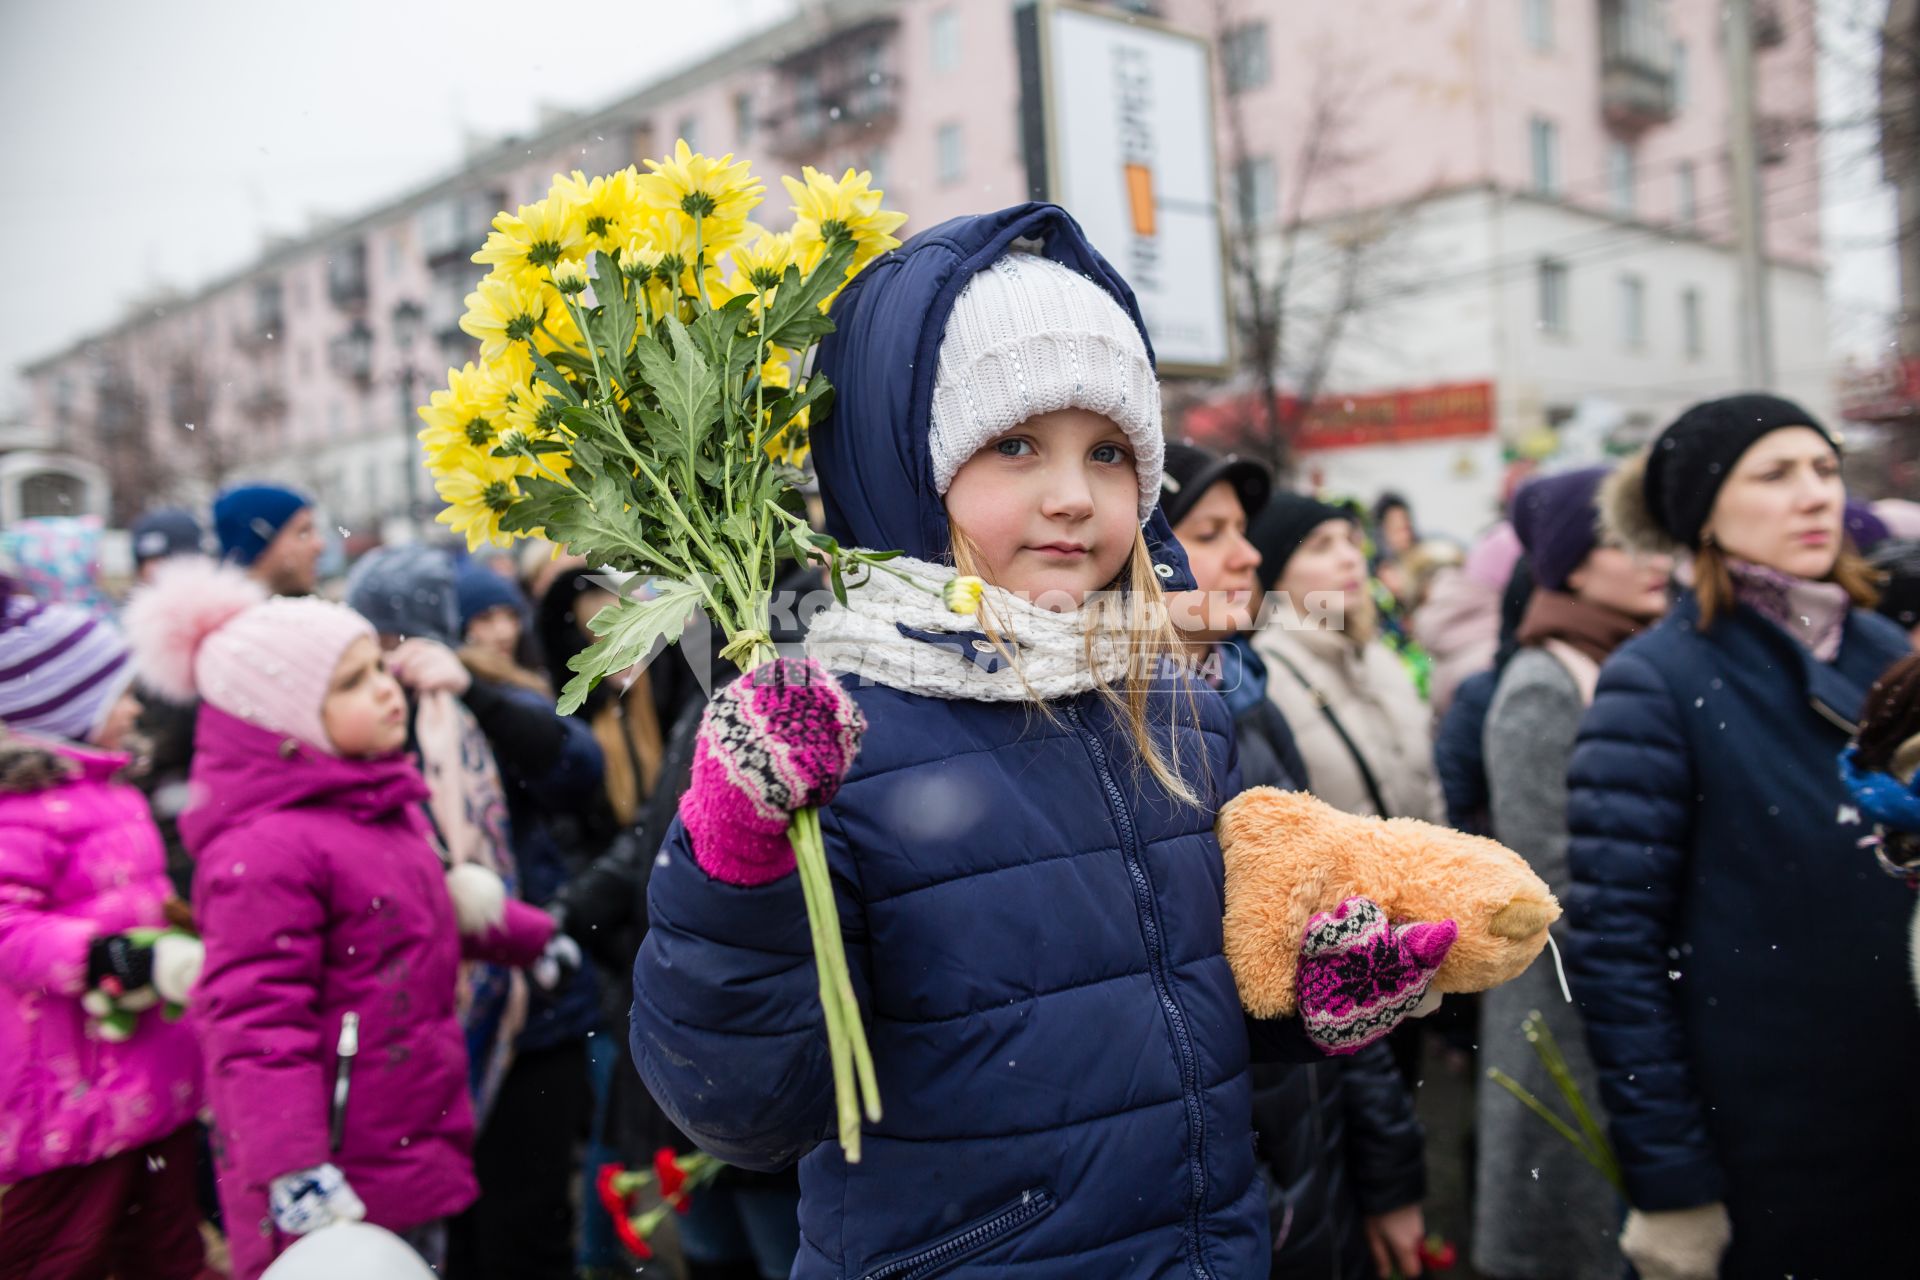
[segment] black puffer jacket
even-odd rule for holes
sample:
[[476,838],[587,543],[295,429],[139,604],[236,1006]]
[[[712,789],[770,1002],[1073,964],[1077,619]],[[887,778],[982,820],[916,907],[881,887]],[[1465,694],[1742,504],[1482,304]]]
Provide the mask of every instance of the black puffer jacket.
[[[1424,1138],[1408,1092],[1384,1041],[1349,1057],[1302,1065],[1256,1065],[1251,1069],[1257,1153],[1267,1185],[1273,1244],[1272,1276],[1289,1280],[1364,1280],[1375,1275],[1364,1235],[1363,1218],[1419,1202],[1425,1195]],[[1244,785],[1304,789],[1309,785],[1286,723],[1270,700],[1260,695],[1235,715]]]

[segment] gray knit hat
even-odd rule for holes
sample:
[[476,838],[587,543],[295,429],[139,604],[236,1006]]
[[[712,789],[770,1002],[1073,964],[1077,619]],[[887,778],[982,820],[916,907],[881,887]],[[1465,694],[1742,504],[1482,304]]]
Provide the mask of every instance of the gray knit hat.
[[932,399],[930,445],[937,491],[944,496],[959,468],[987,443],[1036,415],[1074,407],[1106,416],[1122,429],[1133,449],[1139,486],[1139,518],[1144,524],[1159,500],[1164,451],[1159,388],[1143,339],[1130,317],[1104,288],[1062,264],[1034,254],[1013,251],[973,277],[957,297],[941,342]]

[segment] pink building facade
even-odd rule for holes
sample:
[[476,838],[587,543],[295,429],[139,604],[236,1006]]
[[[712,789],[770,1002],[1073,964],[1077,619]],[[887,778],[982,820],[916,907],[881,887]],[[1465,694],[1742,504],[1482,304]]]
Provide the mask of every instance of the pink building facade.
[[[1271,253],[1296,213],[1304,236],[1334,235],[1358,210],[1399,209],[1400,268],[1372,291],[1322,388],[1340,394],[1484,382],[1491,408],[1479,438],[1421,446],[1348,445],[1311,463],[1333,485],[1366,490],[1410,465],[1459,477],[1445,523],[1465,534],[1487,512],[1503,445],[1563,422],[1596,396],[1637,422],[1732,384],[1735,317],[1720,0],[1351,0],[1332,6],[1298,0],[1140,0],[1113,5],[1214,39],[1222,121],[1231,106],[1247,125],[1241,153],[1219,140],[1227,216],[1252,218]],[[226,481],[271,477],[314,491],[338,528],[400,537],[434,506],[414,452],[412,408],[473,346],[458,329],[462,300],[482,271],[468,260],[495,210],[540,197],[556,171],[604,172],[667,150],[674,139],[750,159],[771,187],[762,220],[778,227],[787,215],[775,174],[868,167],[913,230],[1027,198],[1014,12],[1011,0],[809,0],[789,20],[606,106],[502,143],[364,215],[271,250],[246,269],[29,366],[31,424],[107,471],[120,522],[157,501],[197,502]],[[1805,372],[1807,351],[1822,351],[1812,0],[1761,3],[1767,243],[1786,388],[1824,401],[1825,371]],[[1297,191],[1301,152],[1332,102],[1340,160]]]

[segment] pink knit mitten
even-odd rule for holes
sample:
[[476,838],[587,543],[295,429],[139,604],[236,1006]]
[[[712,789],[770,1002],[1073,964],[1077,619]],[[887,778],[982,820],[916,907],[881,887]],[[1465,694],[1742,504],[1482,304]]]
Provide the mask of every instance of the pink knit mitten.
[[1369,898],[1354,896],[1344,900],[1334,911],[1317,914],[1308,923],[1299,969],[1299,1006],[1308,1037],[1329,1054],[1350,1054],[1386,1035],[1416,1009],[1458,935],[1453,920],[1390,926],[1382,909]]
[[765,884],[794,870],[795,862],[786,832],[794,810],[830,801],[853,761],[865,724],[860,712],[835,678],[812,659],[779,659],[763,665],[718,691],[705,710],[697,739],[690,788],[680,799],[679,812],[691,838],[695,858],[712,877],[741,887]]

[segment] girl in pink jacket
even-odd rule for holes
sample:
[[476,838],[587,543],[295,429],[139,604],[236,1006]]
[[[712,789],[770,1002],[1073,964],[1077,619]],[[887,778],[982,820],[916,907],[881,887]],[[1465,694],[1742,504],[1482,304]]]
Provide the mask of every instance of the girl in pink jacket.
[[[27,1280],[115,1275],[126,1280],[183,1280],[201,1273],[203,1258],[194,1181],[198,1144],[192,1121],[200,1101],[200,1066],[191,1032],[155,1005],[184,999],[198,964],[198,945],[184,935],[169,936],[156,952],[151,930],[162,929],[169,889],[161,840],[140,791],[115,779],[129,759],[116,751],[139,706],[126,691],[131,674],[126,645],[107,623],[69,605],[41,605],[0,579],[0,936],[0,1186],[13,1183],[0,1207],[0,1278]],[[105,985],[142,1010],[110,1029],[91,1019],[81,1001]]]
[[364,1219],[397,1232],[433,1263],[444,1248],[444,1221],[476,1198],[466,1056],[453,998],[462,955],[524,966],[539,960],[555,929],[547,914],[506,898],[496,875],[470,865],[446,872],[420,804],[428,790],[406,754],[407,706],[365,619],[341,605],[310,598],[269,600],[234,570],[192,563],[168,568],[127,610],[143,677],[166,697],[201,699],[191,777],[194,798],[179,825],[196,863],[194,906],[207,951],[191,1012],[208,1068],[215,1164],[237,1280],[252,1280],[293,1238],[338,1219]]

